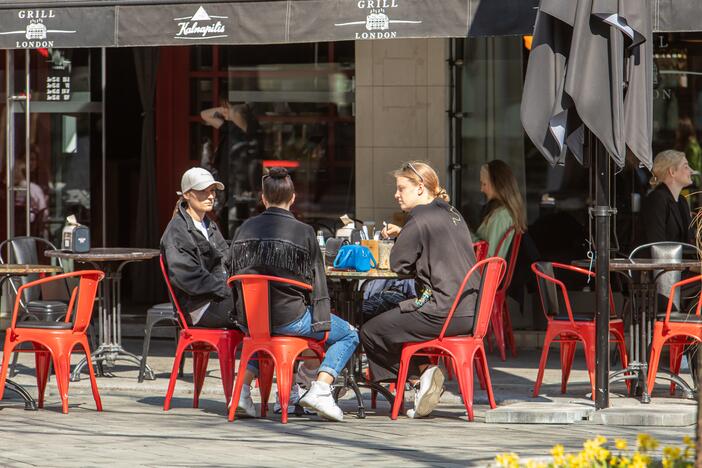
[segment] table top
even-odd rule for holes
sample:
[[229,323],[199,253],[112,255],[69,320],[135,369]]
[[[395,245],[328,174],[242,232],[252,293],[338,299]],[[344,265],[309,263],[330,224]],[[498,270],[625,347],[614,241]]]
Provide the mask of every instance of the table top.
[[88,252],[82,253],[75,253],[66,251],[54,250],[48,250],[43,253],[47,256],[68,259],[72,259],[81,262],[99,262],[122,261],[132,261],[147,260],[158,256],[161,252],[157,249],[131,248],[91,248]]
[[390,270],[386,270],[372,269],[366,272],[340,270],[336,270],[328,267],[326,270],[326,276],[330,279],[349,279],[354,280],[377,279],[392,279],[407,278],[407,276],[400,275]]
[[[610,260],[610,271],[625,271],[666,270],[685,270],[702,266],[702,261],[695,259],[655,259],[637,258],[633,259],[621,258],[615,258]],[[573,265],[584,268],[589,268],[591,263],[590,260],[577,260],[572,262]]]
[[25,275],[39,273],[59,273],[63,271],[61,267],[52,265],[28,264],[0,264],[0,275]]

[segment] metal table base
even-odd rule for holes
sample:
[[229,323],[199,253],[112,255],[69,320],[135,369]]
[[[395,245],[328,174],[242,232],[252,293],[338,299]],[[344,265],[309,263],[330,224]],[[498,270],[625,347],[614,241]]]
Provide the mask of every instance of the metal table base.
[[[366,415],[366,410],[360,389],[365,388],[375,391],[384,397],[392,407],[394,400],[393,394],[386,388],[379,384],[363,379],[362,352],[359,346],[338,378],[341,384],[335,387],[334,396],[336,400],[343,389],[349,389],[354,393],[357,403],[357,418],[364,419]],[[336,289],[335,302],[337,309],[337,313],[341,313],[342,317],[354,326],[361,327],[363,320],[362,314],[357,307],[362,299],[363,292],[355,289],[356,280],[348,279],[341,279]]]
[[[121,288],[122,268],[133,260],[117,262],[101,262],[102,269],[94,262],[90,262],[97,269],[101,269],[105,272],[105,277],[100,286],[101,290],[101,301],[99,310],[98,333],[98,340],[100,344],[92,353],[92,360],[98,376],[105,376],[105,368],[114,367],[116,362],[123,361],[137,366],[141,366],[141,358],[125,350],[121,344]],[[71,375],[71,381],[79,381],[81,373],[87,365],[87,361],[84,357],[76,366]],[[147,364],[145,370],[145,377],[150,380],[156,379],[152,370]]]
[[[631,396],[639,397],[642,404],[650,404],[651,398],[647,388],[648,372],[648,352],[653,324],[656,318],[658,305],[657,288],[651,271],[642,270],[640,281],[630,281],[633,312],[629,326],[629,362],[626,368],[610,373],[609,379],[611,383],[626,381],[630,382],[629,392]],[[690,399],[694,398],[694,391],[682,378],[666,369],[658,369],[657,378],[673,382],[681,388],[684,397]]]
[[20,385],[10,379],[6,379],[6,390],[12,391],[12,392],[17,394],[23,399],[25,406],[25,410],[36,411],[37,409],[37,403],[26,390]]

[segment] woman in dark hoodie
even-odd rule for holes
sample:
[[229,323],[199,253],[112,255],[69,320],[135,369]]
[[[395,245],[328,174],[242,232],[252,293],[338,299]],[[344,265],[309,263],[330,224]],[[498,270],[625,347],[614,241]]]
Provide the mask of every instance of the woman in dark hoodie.
[[191,326],[207,328],[237,328],[232,314],[234,307],[232,291],[227,285],[230,269],[229,248],[217,225],[206,214],[212,211],[216,197],[216,191],[224,188],[222,183],[215,181],[211,173],[201,167],[194,167],[185,172],[181,181],[181,198],[178,202],[173,216],[162,237],[160,245],[168,276],[179,304]]
[[[397,273],[414,277],[417,297],[401,302],[398,307],[383,313],[366,323],[361,330],[361,338],[369,363],[373,378],[377,381],[396,381],[403,343],[424,341],[437,338],[440,333],[455,297],[466,274],[476,263],[470,232],[461,214],[450,204],[446,191],[440,187],[436,172],[426,163],[412,161],[405,164],[394,173],[396,184],[395,198],[402,210],[408,214],[407,221],[403,228],[391,224],[383,230],[384,237],[397,237],[390,256],[391,269]],[[438,403],[443,387],[444,376],[438,366],[431,366],[427,358],[414,357],[409,372],[409,380],[416,388],[414,408],[407,411],[408,417],[417,418],[427,416]],[[446,331],[447,336],[469,334],[472,330],[479,279],[473,275]]]

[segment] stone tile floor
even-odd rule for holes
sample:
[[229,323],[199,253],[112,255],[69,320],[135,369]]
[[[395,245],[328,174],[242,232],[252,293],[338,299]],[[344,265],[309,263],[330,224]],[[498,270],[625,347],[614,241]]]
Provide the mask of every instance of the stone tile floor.
[[[101,377],[98,381],[105,411],[96,413],[87,379],[70,385],[70,413],[63,416],[53,380],[49,383],[46,409],[35,412],[25,411],[19,399],[9,393],[0,405],[0,466],[297,466],[301,465],[430,466],[487,466],[499,452],[511,451],[530,456],[545,456],[553,444],[560,443],[573,450],[579,448],[584,440],[597,434],[634,440],[637,433],[645,431],[667,443],[676,443],[694,431],[693,427],[629,427],[601,426],[586,422],[567,425],[511,425],[485,424],[486,400],[483,392],[476,390],[476,419],[468,423],[454,382],[450,382],[437,411],[429,419],[411,420],[401,416],[396,422],[389,419],[389,407],[380,397],[377,411],[370,411],[365,421],[355,417],[355,402],[347,396],[340,404],[347,413],[345,423],[324,422],[315,417],[291,417],[287,425],[280,424],[277,414],[264,419],[226,421],[226,410],[216,359],[212,358],[199,409],[191,408],[192,382],[189,377],[190,359],[186,365],[186,376],[178,382],[172,410],[164,413],[162,406],[174,349],[171,341],[157,341],[150,362],[158,376],[156,380],[137,384],[135,368],[115,367],[112,377]],[[509,358],[504,364],[494,355],[488,356],[498,404],[529,400],[538,358],[537,350],[522,350],[518,358]],[[588,401],[584,398],[589,389],[582,355],[578,354],[565,401]],[[558,351],[553,350],[541,394],[547,398],[560,396]],[[21,356],[20,374],[16,379],[35,394],[32,356]],[[660,385],[653,401],[668,402],[666,386]],[[142,344],[137,340],[127,340],[127,348],[138,353]],[[623,392],[625,386],[619,385],[612,390]]]

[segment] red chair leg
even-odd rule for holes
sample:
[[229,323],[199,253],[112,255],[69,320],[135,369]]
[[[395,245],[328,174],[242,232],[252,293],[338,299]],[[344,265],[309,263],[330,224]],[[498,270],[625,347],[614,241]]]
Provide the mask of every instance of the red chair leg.
[[533,397],[537,397],[541,386],[546,365],[550,346],[553,339],[548,330],[547,331],[544,342],[538,370],[537,376],[534,387],[533,393]]
[[280,356],[276,363],[276,371],[278,396],[281,407],[281,423],[286,424],[288,420],[288,408],[290,393],[292,385],[292,378],[294,359],[292,359],[288,356]]
[[[679,342],[677,339],[669,342],[669,368],[672,373],[679,375],[681,366],[682,359],[684,352],[685,344],[684,340]],[[673,381],[670,384],[670,396],[674,395],[676,390],[676,385]]]
[[510,350],[512,357],[517,357],[516,347],[516,343],[513,330],[509,308],[505,300],[503,308],[504,315],[503,319],[503,323],[505,334],[505,339],[506,343]]
[[94,368],[87,338],[83,337],[81,344],[84,350],[85,354],[85,358],[87,363],[91,385],[91,388],[94,399],[96,405],[97,411],[102,412],[102,405],[101,400],[98,389],[97,384]]
[[70,373],[70,354],[63,349],[52,349],[53,355],[55,377],[62,404],[62,412],[67,415],[68,411],[68,392]]
[[234,421],[236,411],[244,383],[247,366],[251,356],[248,350],[244,348],[241,353],[238,371],[237,374],[233,394],[229,404],[228,421]]
[[39,408],[43,408],[44,404],[45,390],[48,377],[51,359],[51,355],[49,351],[44,348],[43,350],[38,350],[35,352],[36,374],[38,393],[38,399],[37,403]]
[[451,359],[443,355],[442,359],[447,375],[447,380],[451,381],[452,380],[454,379],[454,366]]
[[486,385],[485,376],[483,370],[482,364],[479,359],[477,355],[476,354],[475,363],[475,370],[478,380],[480,386],[482,390],[486,390]]
[[476,352],[476,358],[480,364],[477,368],[481,368],[484,376],[485,389],[487,393],[490,406],[492,409],[496,408],[496,404],[492,387],[486,355],[484,347],[481,345]]
[[207,369],[210,351],[199,350],[197,351],[193,351],[193,380],[194,384],[193,401],[193,408],[199,408],[199,398],[204,382],[205,377],[207,373]]
[[567,386],[576,348],[576,342],[568,340],[560,341],[561,370],[562,373],[561,390],[562,395],[566,393]]
[[176,353],[170,378],[169,383],[164,402],[164,411],[168,411],[171,406],[171,402],[175,387],[179,371],[180,365],[185,349],[189,344],[186,340],[181,337],[178,342]]
[[499,312],[501,310],[500,306],[496,300],[490,322],[493,333],[497,344],[497,348],[500,354],[501,361],[506,361],[506,353],[505,336],[503,320],[503,314]]
[[230,402],[234,380],[234,372],[236,344],[228,335],[222,344],[221,341],[218,350],[218,357],[220,365],[220,369],[222,384],[225,396],[225,401]]
[[404,393],[405,385],[409,368],[409,363],[411,358],[411,354],[407,353],[403,350],[401,357],[400,367],[398,375],[398,379],[396,385],[396,393],[391,413],[391,419],[396,420],[403,405]]
[[596,347],[596,339],[593,331],[593,334],[589,336],[585,335],[584,346],[585,351],[586,365],[591,385],[591,398],[594,400],[596,396],[595,389],[595,369]]
[[261,402],[261,416],[265,417],[267,415],[268,403],[272,386],[274,371],[274,362],[272,357],[265,355],[261,352],[258,353],[259,359],[259,387]]
[[0,400],[2,400],[4,395],[5,385],[10,361],[13,351],[17,344],[18,343],[11,342],[9,333],[6,333],[6,339],[3,354],[2,361],[2,365],[0,368]]
[[474,417],[473,406],[473,376],[474,356],[467,352],[455,356],[457,371],[457,378],[467,415],[469,421],[473,421]]
[[649,359],[648,374],[648,379],[647,386],[649,395],[653,394],[654,387],[662,349],[664,342],[660,335],[654,331]]

